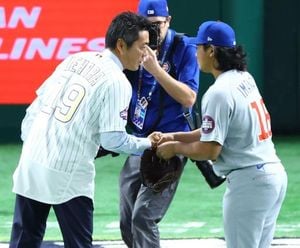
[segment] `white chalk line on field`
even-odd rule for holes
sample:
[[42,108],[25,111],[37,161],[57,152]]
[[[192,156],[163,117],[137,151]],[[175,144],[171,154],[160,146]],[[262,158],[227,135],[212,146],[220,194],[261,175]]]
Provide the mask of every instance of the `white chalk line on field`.
[[[160,231],[166,233],[185,233],[196,229],[207,228],[206,226],[206,222],[198,222],[194,221],[196,222],[178,223],[163,223],[159,224]],[[276,227],[276,231],[286,233],[298,231],[300,236],[300,223],[296,223],[294,224],[278,224]],[[119,233],[119,223],[118,221],[114,221],[109,223],[104,227],[103,233],[108,233],[110,234],[115,233]],[[47,221],[47,229],[58,229],[59,227],[57,221]],[[217,236],[223,232],[223,228],[221,227],[219,228],[213,228],[209,229],[209,233],[213,233]],[[12,225],[12,222],[5,222],[1,224],[0,225],[1,228],[10,229]]]
[[[161,240],[161,248],[179,248],[183,247],[196,248],[200,247],[213,248],[225,248],[226,246],[224,239],[207,238],[209,239],[181,239]],[[166,233],[172,232],[173,233],[184,233],[189,231],[195,229],[207,228],[205,222],[189,222],[185,223],[160,223],[160,231]],[[272,247],[281,248],[300,248],[300,238],[291,239],[289,238],[275,238],[272,243]],[[122,241],[94,241],[93,243],[95,248],[127,248]],[[293,232],[299,230],[300,234],[300,223],[290,225],[284,224],[277,225],[276,230],[283,232]],[[112,233],[120,234],[119,225],[118,221],[113,221],[105,226],[104,230],[101,230],[105,233],[114,234]],[[47,241],[49,242],[44,242],[41,248],[63,248],[63,242]],[[59,227],[57,221],[47,221],[47,228],[52,229],[58,229]],[[218,236],[223,233],[223,228],[213,228],[209,230],[210,233],[214,233]],[[0,227],[10,228],[12,223],[11,222],[7,222],[0,225]],[[0,248],[8,248],[8,243],[0,243]]]

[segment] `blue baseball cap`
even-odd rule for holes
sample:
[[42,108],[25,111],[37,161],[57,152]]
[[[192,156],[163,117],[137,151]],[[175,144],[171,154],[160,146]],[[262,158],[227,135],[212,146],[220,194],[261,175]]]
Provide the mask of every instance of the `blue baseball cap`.
[[207,21],[203,23],[202,23],[199,28],[198,30],[197,37],[193,37],[189,39],[189,43],[198,45],[209,44],[217,46],[226,47],[234,47],[236,44],[235,33],[233,29],[227,24],[223,22],[219,21]]
[[140,0],[140,2],[138,8],[138,14],[139,14],[146,17],[156,16],[160,16],[165,17],[169,16],[167,1],[165,0]]

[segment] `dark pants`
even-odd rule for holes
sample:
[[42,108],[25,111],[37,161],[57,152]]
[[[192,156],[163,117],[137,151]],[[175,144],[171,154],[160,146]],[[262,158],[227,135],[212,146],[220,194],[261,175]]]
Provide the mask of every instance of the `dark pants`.
[[15,209],[10,242],[10,248],[36,248],[40,247],[45,233],[47,217],[52,206],[53,208],[61,230],[64,242],[64,248],[88,248],[92,247],[93,217],[93,203],[91,199],[82,196],[74,198],[64,203],[55,205],[42,203],[19,195],[16,195]]
[[[166,189],[161,193],[155,193],[150,189],[142,185],[140,173],[140,163],[141,157],[132,155],[128,157],[122,170],[120,176],[120,226],[122,239],[129,248],[160,248],[160,239],[158,225],[157,225],[164,216],[175,194],[179,181],[174,182],[170,187]],[[181,156],[182,164],[186,164],[187,159]]]

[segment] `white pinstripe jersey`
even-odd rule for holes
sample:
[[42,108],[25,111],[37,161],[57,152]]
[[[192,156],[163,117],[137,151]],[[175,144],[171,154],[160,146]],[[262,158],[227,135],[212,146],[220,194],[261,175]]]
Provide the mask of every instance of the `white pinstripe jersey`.
[[219,75],[215,82],[207,91],[203,97],[202,102],[202,126],[201,141],[215,141],[222,145],[222,149],[214,167],[218,174],[227,174],[232,170],[260,164],[280,161],[276,154],[273,142],[272,143],[271,120],[255,82],[252,76],[247,72],[243,72],[234,70],[230,70]]
[[86,196],[93,199],[94,191],[94,178],[95,174],[94,161],[101,139],[101,132],[116,131],[125,131],[128,107],[131,96],[131,86],[123,72],[123,68],[117,57],[110,50],[106,50],[102,53],[92,52],[83,52],[70,56],[58,66],[54,72],[37,91],[37,98],[29,107],[22,123],[22,138],[24,142],[19,164],[14,174],[14,184],[13,191],[26,197],[50,204],[56,204],[64,202],[78,196]]

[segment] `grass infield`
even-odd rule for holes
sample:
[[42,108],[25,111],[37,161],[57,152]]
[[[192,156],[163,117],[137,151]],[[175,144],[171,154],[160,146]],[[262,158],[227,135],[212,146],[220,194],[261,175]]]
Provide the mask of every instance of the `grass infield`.
[[[211,190],[194,164],[189,162],[186,167],[174,199],[165,217],[160,224],[161,238],[165,239],[208,238],[223,238],[222,217],[222,198],[225,188],[225,183],[216,189]],[[124,155],[113,158],[109,156],[96,160],[96,182],[95,199],[94,222],[94,240],[118,240],[121,238],[118,226],[118,203],[119,199],[118,190],[118,176],[126,157]],[[287,237],[289,238],[300,237],[300,202],[299,193],[300,189],[299,180],[300,168],[299,164],[300,152],[300,136],[277,136],[273,138],[277,152],[287,170],[289,181],[287,195],[278,219],[275,237]],[[0,144],[0,241],[4,242],[9,240],[14,204],[15,195],[11,192],[12,184],[12,175],[18,161],[21,150],[21,144]],[[62,240],[61,235],[53,212],[51,212],[48,220],[45,240]]]

